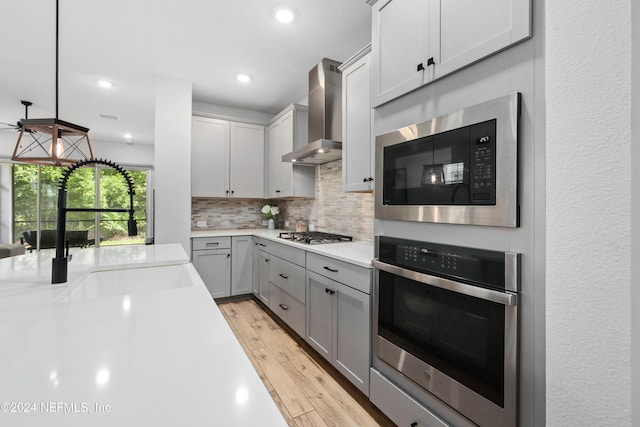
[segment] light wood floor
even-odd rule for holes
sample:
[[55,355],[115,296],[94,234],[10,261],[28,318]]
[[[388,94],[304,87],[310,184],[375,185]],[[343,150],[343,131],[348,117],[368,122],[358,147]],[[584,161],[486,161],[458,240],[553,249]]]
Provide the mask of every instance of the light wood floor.
[[389,420],[369,402],[367,398],[338,373],[330,365],[303,342],[299,342],[286,332],[254,300],[221,303],[219,307],[289,425],[293,427],[344,426],[394,426]]

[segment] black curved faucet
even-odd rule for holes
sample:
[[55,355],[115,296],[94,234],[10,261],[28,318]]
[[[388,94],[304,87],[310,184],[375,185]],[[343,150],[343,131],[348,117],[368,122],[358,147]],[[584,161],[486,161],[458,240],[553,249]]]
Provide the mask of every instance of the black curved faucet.
[[[59,183],[58,196],[58,207],[56,241],[56,255],[53,260],[52,269],[52,284],[63,283],[67,281],[67,269],[69,257],[68,250],[68,242],[65,249],[66,217],[66,212],[129,212],[128,229],[128,236],[134,236],[138,234],[137,225],[134,218],[133,197],[135,193],[133,180],[127,172],[121,167],[115,163],[108,160],[100,159],[88,159],[77,162],[66,169]],[[99,164],[111,167],[120,173],[124,178],[128,186],[128,192],[130,199],[130,209],[125,209],[77,208],[66,208],[67,196],[67,185],[69,177],[79,168],[90,164]]]

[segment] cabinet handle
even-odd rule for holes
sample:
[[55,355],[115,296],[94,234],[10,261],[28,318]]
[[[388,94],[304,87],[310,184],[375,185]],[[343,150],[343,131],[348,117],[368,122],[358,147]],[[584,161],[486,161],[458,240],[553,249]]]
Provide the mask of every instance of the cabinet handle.
[[287,310],[290,308],[285,304],[279,304],[279,307],[283,309],[283,310]]
[[229,194],[229,190],[227,190],[224,192],[228,195]]
[[280,193],[281,191],[280,190],[276,190],[275,193]]
[[269,262],[269,259],[265,259],[265,262]]
[[232,190],[231,192],[232,196],[234,194],[234,190]]
[[227,258],[230,258],[231,256],[230,252],[228,255],[227,253]]
[[417,71],[419,72],[424,70],[424,68],[423,63],[421,63],[417,65]]
[[369,180],[367,178],[363,178],[363,182],[367,183],[366,182]]
[[370,182],[374,180],[374,178],[373,177],[369,177],[368,180]]
[[262,243],[257,243],[260,245],[258,246],[265,247],[268,245]]
[[410,427],[417,427],[418,425],[418,423],[414,421],[414,423],[413,421],[410,425]]
[[284,279],[288,279],[290,277],[285,275],[281,273],[278,275]]
[[206,247],[211,246],[215,246],[219,245],[219,242],[209,242],[205,244]]
[[435,62],[433,57],[432,57],[427,60],[427,66],[435,65]]
[[327,293],[331,295],[334,295],[335,293],[336,292],[330,289],[326,288],[325,291]]
[[326,270],[327,270],[331,272],[336,273],[338,272],[338,269],[333,269],[327,266],[322,267]]

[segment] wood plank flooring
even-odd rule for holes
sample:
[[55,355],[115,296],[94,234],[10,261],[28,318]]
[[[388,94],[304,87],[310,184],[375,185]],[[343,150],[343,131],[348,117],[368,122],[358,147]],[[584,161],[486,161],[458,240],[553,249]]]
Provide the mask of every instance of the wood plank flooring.
[[254,299],[221,303],[219,307],[289,425],[293,427],[394,426],[367,398],[345,379],[329,364],[304,343],[291,337]]

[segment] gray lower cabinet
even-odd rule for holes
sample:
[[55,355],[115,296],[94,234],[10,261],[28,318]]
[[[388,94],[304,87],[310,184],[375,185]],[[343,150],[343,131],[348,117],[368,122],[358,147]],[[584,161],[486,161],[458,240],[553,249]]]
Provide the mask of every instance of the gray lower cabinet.
[[239,236],[231,237],[225,236],[223,237],[204,237],[192,239],[192,262],[213,298],[218,298],[251,293],[253,278],[252,236]]
[[369,392],[370,346],[370,312],[371,302],[370,295],[307,269],[307,299],[306,304],[307,342],[332,364],[341,373],[368,396]]
[[257,297],[259,297],[259,284],[260,276],[259,272],[260,260],[259,256],[260,254],[260,248],[259,244],[260,242],[259,238],[254,236],[252,239],[252,293]]
[[194,250],[192,253],[192,263],[202,279],[213,298],[217,298],[229,296],[231,284],[231,248],[225,249],[214,249]]
[[268,306],[269,304],[269,266],[270,256],[268,252],[259,249],[259,265],[258,294],[258,298],[264,303]]
[[253,280],[253,240],[252,236],[236,236],[231,238],[231,258],[232,262],[231,271],[231,296],[249,294],[252,292]]

